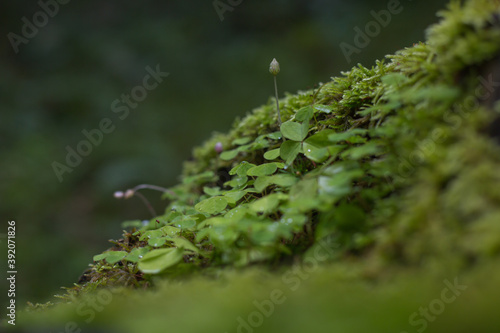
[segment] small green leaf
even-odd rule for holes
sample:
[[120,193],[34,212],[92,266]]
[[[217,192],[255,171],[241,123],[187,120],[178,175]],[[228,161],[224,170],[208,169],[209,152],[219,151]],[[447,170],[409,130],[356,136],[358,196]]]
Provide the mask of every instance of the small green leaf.
[[280,155],[283,160],[285,160],[286,164],[288,165],[292,164],[301,149],[301,142],[293,141],[286,141],[281,145],[280,150]]
[[329,138],[330,135],[336,133],[332,130],[328,130],[328,129],[316,133],[305,140],[304,143],[306,143],[309,145],[314,146],[318,148],[321,148],[326,147],[331,145]]
[[140,241],[147,240],[153,238],[158,238],[163,236],[164,235],[162,231],[157,229],[158,230],[149,230],[143,233],[139,239]]
[[132,262],[136,262],[141,258],[147,253],[152,250],[151,249],[149,246],[148,246],[144,246],[146,247],[134,248],[125,258],[126,260]]
[[266,163],[254,167],[248,170],[247,173],[248,176],[264,176],[273,174],[277,169],[277,165],[274,163]]
[[252,147],[253,144],[245,144],[247,145],[243,145],[237,148],[236,150],[239,152],[243,152],[248,151],[248,149]]
[[304,141],[303,145],[303,149],[304,155],[313,161],[319,163],[324,161],[330,156],[327,146],[331,145],[330,140],[329,142],[328,138],[330,134],[335,133],[331,130],[324,130],[311,136]]
[[239,138],[232,141],[232,145],[242,145],[246,144],[251,141],[251,138],[249,137],[245,137],[243,138]]
[[165,226],[159,229],[159,230],[162,234],[163,235],[173,237],[180,233],[181,232],[180,228],[179,228],[172,226]]
[[235,188],[239,188],[243,187],[247,184],[248,178],[247,176],[239,176],[235,177],[231,180],[225,183],[224,185],[229,186]]
[[317,148],[313,146],[308,146],[305,142],[304,145],[304,155],[311,160],[318,163],[324,162],[330,155],[327,148]]
[[171,222],[174,227],[181,229],[187,229],[192,228],[196,226],[196,222],[199,218],[198,216],[188,215],[183,215],[175,218]]
[[279,174],[271,176],[270,182],[279,186],[284,187],[288,187],[294,185],[298,180],[296,177],[290,174]]
[[255,140],[251,146],[252,146],[252,150],[256,150],[266,148],[270,146],[269,142],[266,138],[265,135],[262,135],[255,139]]
[[199,249],[189,241],[187,239],[179,237],[172,239],[172,241],[175,245],[178,249],[179,248],[192,251],[196,253],[199,253]]
[[254,185],[255,190],[260,193],[261,192],[271,184],[270,182],[271,176],[260,176],[255,180]]
[[234,221],[238,221],[244,217],[247,213],[248,209],[246,206],[239,205],[232,209],[233,210],[228,211],[224,217],[227,219],[230,219]]
[[297,182],[297,178],[290,174],[276,174],[278,175],[268,176],[258,177],[254,183],[254,187],[259,193],[261,192],[270,185],[273,184],[277,185],[281,187],[287,187],[291,186]]
[[369,130],[356,128],[357,129],[354,129],[343,132],[331,134],[327,138],[332,142],[349,141],[351,138],[364,135],[368,132],[368,131]]
[[110,251],[105,253],[106,256],[105,259],[109,264],[113,264],[120,261],[128,255],[129,254],[125,251]]
[[195,209],[196,209],[201,212],[206,213],[211,215],[216,214],[224,210],[228,204],[226,199],[225,198],[221,196],[216,196],[218,197],[212,197],[204,200],[195,205]]
[[167,238],[165,237],[162,237],[158,238],[150,238],[148,241],[148,245],[152,246],[153,247],[160,247],[166,243]]
[[229,204],[236,204],[236,202],[240,200],[246,193],[245,191],[229,191],[224,194],[224,196]]
[[318,104],[315,104],[314,107],[315,110],[325,113],[331,113],[333,109],[333,106],[330,105],[330,106]]
[[192,184],[190,183],[202,184],[211,181],[215,178],[215,173],[211,171],[207,171],[200,174],[193,176],[183,178],[183,184]]
[[233,159],[238,155],[239,151],[236,149],[232,149],[234,150],[226,151],[225,151],[220,154],[220,158],[225,161]]
[[285,137],[291,140],[297,141],[301,141],[305,139],[307,135],[308,130],[309,126],[307,121],[302,124],[295,122],[291,121],[287,121],[281,125],[281,131]]
[[263,157],[267,160],[273,160],[279,157],[280,155],[280,148],[276,148],[276,149],[271,150],[264,153]]
[[273,140],[280,140],[282,139],[282,135],[280,131],[276,131],[278,132],[274,132],[267,135],[267,137]]
[[218,187],[211,188],[209,187],[204,187],[203,189],[204,193],[205,193],[210,196],[215,196],[220,194],[220,188]]
[[283,169],[285,168],[285,164],[280,162],[273,162],[277,167],[279,169]]
[[196,226],[196,221],[192,219],[185,219],[187,220],[182,220],[175,222],[175,225],[180,228],[183,229],[188,229],[192,228]]
[[305,121],[309,121],[313,116],[314,112],[313,107],[309,105],[300,109],[296,114],[295,117],[296,120],[301,122]]
[[160,249],[153,250],[148,253],[140,260],[138,264],[138,268],[144,273],[149,274],[155,274],[159,273],[167,268],[175,265],[181,261],[183,257],[184,250],[177,248],[164,248]]
[[280,201],[280,195],[277,193],[273,194],[271,194],[259,199],[255,201],[249,205],[249,208],[255,212],[260,213],[268,213],[274,211],[278,205]]
[[286,214],[282,216],[282,217],[279,221],[279,223],[291,226],[297,231],[307,222],[307,216],[306,216],[302,214]]
[[98,262],[96,261],[100,261],[106,258],[107,254],[105,253],[100,253],[102,254],[94,255],[93,257],[93,261]]
[[243,177],[247,175],[247,171],[256,165],[245,161],[243,161],[236,166],[232,168],[229,172],[230,175],[234,175],[236,174],[239,176]]

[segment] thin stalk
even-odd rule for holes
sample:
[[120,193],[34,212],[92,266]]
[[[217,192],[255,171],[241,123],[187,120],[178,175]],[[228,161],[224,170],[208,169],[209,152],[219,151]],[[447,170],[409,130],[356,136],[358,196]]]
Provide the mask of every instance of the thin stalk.
[[144,203],[152,215],[152,217],[156,217],[157,216],[156,212],[150,203],[146,198],[145,196],[138,192],[135,192],[134,195],[138,196]]
[[281,128],[282,121],[281,120],[281,116],[279,106],[278,92],[277,87],[277,80],[275,75],[274,74],[274,78],[275,96],[277,108],[278,118],[278,123]]
[[169,190],[169,189],[154,185],[146,184],[140,184],[142,185],[138,185],[132,189],[135,192],[141,189],[146,189],[157,190],[157,191],[169,193],[171,195],[176,196],[176,195],[173,191]]

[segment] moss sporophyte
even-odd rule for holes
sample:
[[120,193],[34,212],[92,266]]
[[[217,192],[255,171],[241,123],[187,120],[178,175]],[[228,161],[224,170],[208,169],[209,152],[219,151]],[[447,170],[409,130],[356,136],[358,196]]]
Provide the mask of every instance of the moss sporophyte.
[[[420,267],[426,262],[440,265],[453,256],[452,264],[466,268],[471,264],[499,258],[500,252],[500,235],[497,230],[500,213],[499,176],[500,146],[482,130],[491,118],[494,107],[486,104],[476,92],[482,87],[480,76],[489,80],[490,73],[484,70],[500,56],[500,26],[495,19],[500,13],[493,1],[469,0],[462,4],[456,1],[442,14],[442,22],[428,29],[428,41],[401,50],[370,67],[356,66],[314,90],[285,95],[279,102],[276,79],[280,69],[275,58],[268,68],[274,78],[275,96],[243,118],[236,121],[228,134],[216,133],[202,145],[194,149],[193,158],[185,162],[181,182],[170,189],[149,185],[140,185],[125,192],[115,192],[116,198],[130,198],[143,188],[159,190],[169,199],[163,214],[148,221],[128,221],[123,227],[133,227],[108,251],[94,257],[94,263],[88,275],[90,282],[80,288],[87,289],[116,280],[114,273],[137,285],[153,281],[153,275],[166,279],[202,272],[210,273],[229,266],[242,267],[260,263],[264,268],[306,258],[324,238],[332,239],[332,259],[343,265],[346,259],[366,263],[369,276],[382,275],[386,265]],[[494,90],[499,76],[495,76],[491,85]],[[276,114],[280,131],[276,129]]]
[[114,197],[118,199],[128,199],[134,196],[134,195],[140,198],[149,210],[153,217],[157,216],[156,212],[150,203],[145,196],[138,192],[139,190],[144,189],[149,189],[159,191],[164,193],[168,193],[175,196],[174,192],[168,189],[159,186],[147,184],[142,184],[130,189],[126,190],[125,192],[119,191],[114,192]]
[[278,92],[277,85],[277,81],[276,77],[279,72],[280,72],[280,68],[279,64],[275,58],[274,57],[272,61],[270,64],[269,70],[272,75],[273,75],[274,81],[275,94],[276,104],[278,116],[278,124],[280,127],[282,123],[281,119],[281,116],[279,106]]

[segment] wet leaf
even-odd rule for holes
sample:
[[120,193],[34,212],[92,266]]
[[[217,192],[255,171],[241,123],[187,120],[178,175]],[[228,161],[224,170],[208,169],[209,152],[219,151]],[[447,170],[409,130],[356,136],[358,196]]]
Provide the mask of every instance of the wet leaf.
[[246,193],[245,191],[231,191],[225,193],[224,196],[229,204],[234,204],[242,198]]
[[152,246],[153,247],[160,247],[166,243],[167,239],[166,237],[162,237],[158,238],[150,238],[148,241],[148,245]]
[[150,230],[143,233],[139,239],[142,241],[144,240],[148,240],[152,238],[158,238],[163,236],[164,235],[162,231],[158,229],[154,230]]
[[273,160],[279,157],[280,155],[280,148],[276,148],[276,149],[271,150],[264,153],[263,157],[267,160]]
[[200,174],[193,176],[183,178],[183,183],[186,184],[196,183],[197,184],[201,184],[214,180],[215,174],[211,171],[207,171]]
[[331,113],[334,107],[335,106],[329,105],[330,106],[326,105],[316,104],[312,107],[316,110],[325,113]]
[[246,144],[251,141],[251,138],[249,137],[245,137],[243,138],[239,138],[232,141],[232,145],[242,145]]
[[266,196],[255,201],[249,205],[249,208],[255,212],[260,213],[268,213],[274,211],[278,205],[280,201],[280,196],[277,194],[271,194]]
[[[105,257],[102,259],[104,259],[110,264],[115,264],[115,263],[120,261],[125,258],[128,254],[126,251],[108,251],[108,252],[101,254]],[[98,261],[100,260],[95,260],[97,259],[95,258],[99,256],[95,256],[94,259],[94,261]]]
[[300,109],[296,114],[295,117],[296,120],[301,122],[305,121],[309,121],[313,116],[314,112],[313,107],[309,105]]
[[212,197],[204,200],[195,205],[195,209],[196,209],[201,212],[206,213],[211,215],[216,214],[224,210],[228,204],[226,199],[225,198],[221,196],[216,196],[218,197]]
[[229,172],[230,175],[237,175],[241,177],[243,177],[247,175],[247,171],[257,165],[250,163],[246,161],[243,161],[236,166],[232,168]]
[[281,125],[281,133],[287,138],[294,141],[301,141],[305,139],[307,135],[308,131],[308,123],[307,126],[306,125],[291,121],[287,121]]
[[163,248],[153,250],[146,254],[143,258],[139,260],[138,267],[143,273],[150,274],[155,274],[159,273],[167,268],[175,265],[181,261],[183,257],[184,250],[177,248]]
[[350,141],[350,139],[364,135],[368,132],[368,131],[369,130],[356,128],[356,129],[349,130],[344,132],[329,134],[328,138],[331,142]]
[[238,155],[239,151],[238,149],[232,149],[234,150],[226,151],[222,152],[220,155],[220,159],[225,160],[225,161],[233,159]]
[[105,259],[107,254],[105,253],[100,253],[102,254],[94,255],[93,257],[93,261],[98,262],[96,261],[100,261],[104,259]]
[[220,192],[221,192],[219,187],[209,188],[211,187],[204,187],[203,189],[204,193],[205,193],[210,196],[215,196],[220,194]]
[[267,137],[273,140],[280,140],[282,139],[282,135],[281,132],[277,131],[278,132],[274,132],[267,135]]
[[283,160],[285,160],[286,164],[288,165],[292,164],[298,154],[301,150],[301,142],[294,141],[288,140],[290,141],[286,141],[281,145],[280,150],[280,155]]
[[317,148],[321,148],[326,147],[331,145],[329,138],[330,134],[331,135],[336,133],[332,130],[325,130],[318,132],[305,140],[304,143],[306,143],[310,146],[313,146]]
[[237,176],[239,177],[235,177],[230,181],[226,182],[225,185],[228,186],[235,188],[239,188],[243,187],[247,184],[248,178],[247,176]]
[[256,166],[248,170],[247,173],[248,176],[265,176],[273,174],[277,169],[277,165],[274,163],[267,163]]
[[179,237],[172,239],[172,241],[175,245],[178,248],[188,250],[197,253],[199,253],[199,249],[189,241],[187,239]]
[[326,148],[318,148],[314,146],[310,146],[305,143],[304,144],[304,155],[311,160],[318,163],[324,162],[330,155],[328,149]]
[[149,246],[148,246],[144,246],[146,247],[134,248],[125,258],[126,260],[132,262],[136,262],[141,258],[147,253],[152,250],[151,249]]
[[254,187],[256,190],[256,191],[260,193],[261,192],[270,185],[270,182],[271,176],[261,176],[256,179],[254,183]]
[[183,216],[179,216],[172,220],[172,225],[177,228],[183,229],[187,229],[192,228],[197,225],[196,224],[196,220],[199,218],[197,216],[193,216],[189,215],[190,216],[181,215]]
[[281,187],[287,187],[291,186],[297,182],[297,178],[290,174],[279,174],[271,176],[266,176],[258,177],[255,182],[254,187],[256,191],[260,193],[270,185],[273,184],[277,185]]
[[289,226],[290,226],[293,231],[299,231],[307,221],[307,216],[306,216],[302,214],[286,214],[282,216],[282,217],[279,221],[279,223]]
[[237,221],[244,217],[247,214],[248,210],[247,206],[243,205],[238,205],[238,206],[227,212],[225,216],[224,217],[228,219],[230,219],[234,221]]
[[173,237],[180,233],[181,232],[180,228],[179,228],[172,226],[165,226],[159,229],[159,230],[162,234],[168,236]]

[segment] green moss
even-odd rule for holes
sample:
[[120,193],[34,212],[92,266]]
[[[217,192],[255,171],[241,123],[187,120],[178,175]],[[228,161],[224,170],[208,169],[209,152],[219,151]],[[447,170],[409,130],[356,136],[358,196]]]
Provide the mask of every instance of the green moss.
[[[201,275],[208,279],[224,274],[228,267],[243,267],[257,264],[282,273],[291,262],[299,262],[319,249],[328,248],[328,261],[351,267],[347,262],[356,262],[357,279],[382,279],[387,270],[441,268],[460,273],[481,263],[494,262],[500,251],[500,176],[500,146],[485,130],[498,115],[499,108],[486,94],[497,85],[485,86],[484,82],[500,79],[500,65],[494,62],[500,55],[500,11],[498,1],[472,0],[463,5],[454,0],[447,10],[440,13],[443,20],[428,30],[428,41],[400,51],[369,68],[359,65],[315,89],[288,95],[279,101],[283,123],[280,133],[274,99],[234,123],[228,134],[216,134],[193,152],[193,159],[185,163],[181,183],[165,195],[168,205],[164,214],[151,220],[148,225],[126,232],[110,251],[96,258],[82,283],[70,290],[76,296],[91,293],[100,286],[161,286],[168,281]],[[223,144],[223,153],[219,154],[214,150],[217,143]]]

